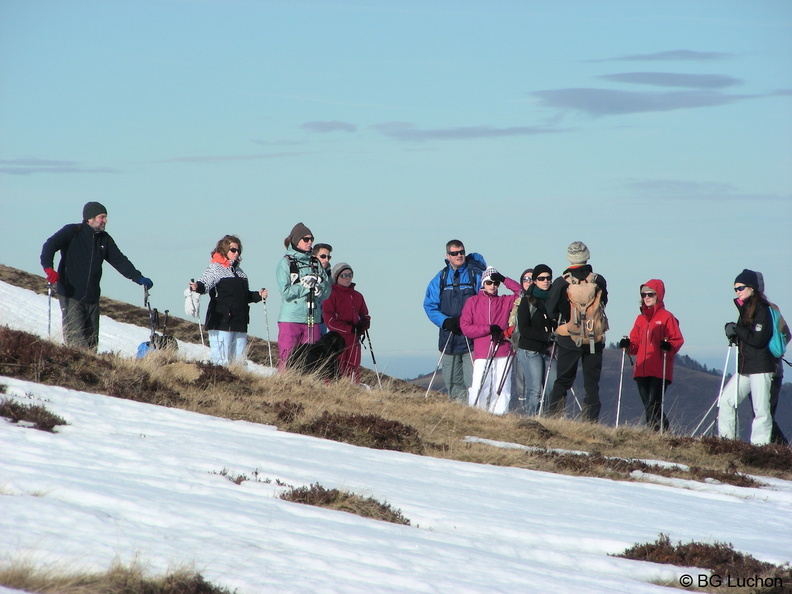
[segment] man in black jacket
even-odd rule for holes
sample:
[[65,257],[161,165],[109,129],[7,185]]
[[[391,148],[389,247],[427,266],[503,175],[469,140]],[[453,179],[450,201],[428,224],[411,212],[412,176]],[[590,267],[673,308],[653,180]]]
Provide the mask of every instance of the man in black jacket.
[[[549,413],[563,416],[566,406],[566,396],[576,377],[578,362],[582,363],[585,397],[581,406],[581,416],[583,420],[597,422],[600,414],[599,382],[602,368],[602,361],[607,320],[604,315],[604,308],[607,303],[607,283],[601,275],[594,274],[591,265],[587,264],[590,257],[589,249],[583,242],[577,241],[568,246],[567,255],[570,266],[552,284],[547,303],[547,311],[558,325],[556,330],[557,362],[557,375],[548,403]],[[591,329],[577,327],[569,292],[570,285],[584,285],[590,288],[597,304],[595,315],[590,319]]]
[[[40,260],[49,284],[56,284],[62,316],[63,337],[66,345],[97,350],[99,333],[99,305],[102,264],[106,260],[124,276],[149,289],[153,286],[152,281],[142,275],[119,249],[110,235],[105,232],[107,220],[107,209],[99,202],[88,202],[83,209],[83,223],[68,224],[48,239],[43,245]],[[57,272],[53,267],[54,256],[59,250],[61,254]]]

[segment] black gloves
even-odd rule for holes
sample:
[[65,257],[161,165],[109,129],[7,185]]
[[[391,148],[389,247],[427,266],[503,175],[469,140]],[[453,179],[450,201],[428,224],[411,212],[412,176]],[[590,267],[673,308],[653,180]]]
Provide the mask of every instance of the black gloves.
[[447,330],[455,334],[461,334],[460,321],[460,317],[450,317],[445,320],[442,325],[443,329]]
[[670,352],[672,347],[670,342],[666,341],[668,340],[662,340],[659,346],[661,350],[665,352]]
[[505,276],[498,272],[494,272],[490,277],[490,280],[497,282],[502,284],[505,280]]
[[629,338],[625,337],[620,340],[618,345],[620,349],[629,349],[631,345]]
[[490,332],[493,340],[497,342],[501,340],[503,336],[504,332],[500,326],[494,324],[490,326]]
[[737,337],[736,328],[736,324],[733,322],[728,322],[724,328],[726,337],[731,341],[735,341]]

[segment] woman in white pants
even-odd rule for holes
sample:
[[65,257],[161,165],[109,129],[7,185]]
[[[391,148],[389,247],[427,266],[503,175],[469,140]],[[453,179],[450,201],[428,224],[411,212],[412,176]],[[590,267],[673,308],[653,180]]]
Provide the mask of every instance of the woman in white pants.
[[738,323],[731,322],[725,325],[726,336],[733,343],[737,343],[737,372],[725,387],[719,398],[718,432],[721,437],[736,439],[739,433],[737,413],[737,407],[750,393],[754,415],[750,440],[753,445],[764,445],[770,443],[772,428],[772,417],[770,407],[770,389],[777,362],[776,358],[769,352],[768,345],[773,333],[771,316],[768,301],[759,289],[759,280],[756,272],[745,269],[735,278],[734,289],[737,295],[735,302],[739,312]]
[[[460,327],[464,335],[474,340],[474,360],[472,380],[468,401],[469,405],[487,410],[495,414],[504,414],[508,413],[511,396],[511,381],[509,359],[513,354],[510,340],[504,337],[504,331],[507,327],[509,315],[520,290],[520,283],[501,274],[494,267],[488,267],[482,275],[480,291],[465,302],[460,319]],[[498,295],[501,282],[512,294],[510,295]],[[497,393],[501,383],[503,387],[501,393]]]

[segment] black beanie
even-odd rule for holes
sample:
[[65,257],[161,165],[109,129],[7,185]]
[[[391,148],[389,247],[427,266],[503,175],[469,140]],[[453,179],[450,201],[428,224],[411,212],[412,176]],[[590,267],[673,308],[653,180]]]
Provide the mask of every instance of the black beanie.
[[539,264],[534,267],[533,272],[533,278],[535,283],[536,277],[543,273],[549,273],[552,282],[552,275],[553,277],[552,269],[548,266],[544,264]]
[[107,210],[101,203],[95,202],[89,202],[84,205],[83,210],[83,220],[87,221],[101,214],[107,214]]
[[745,285],[749,286],[755,290],[757,290],[759,286],[759,281],[758,276],[756,272],[748,269],[744,269],[735,279],[734,283],[736,284],[741,283]]

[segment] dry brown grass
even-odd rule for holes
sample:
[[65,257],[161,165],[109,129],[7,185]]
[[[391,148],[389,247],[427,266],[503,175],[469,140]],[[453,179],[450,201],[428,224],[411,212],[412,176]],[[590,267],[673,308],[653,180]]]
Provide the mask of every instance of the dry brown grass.
[[149,576],[137,563],[127,567],[116,563],[107,572],[97,573],[68,571],[61,568],[44,569],[25,562],[4,564],[0,569],[0,583],[9,588],[43,594],[232,594],[230,590],[212,585],[196,572],[184,569],[168,572],[165,576],[157,577]]
[[[696,480],[708,478],[740,485],[751,485],[744,473],[792,479],[792,449],[774,445],[758,447],[742,442],[708,438],[698,439],[658,434],[643,428],[624,426],[618,428],[557,418],[528,419],[514,415],[499,417],[448,400],[443,394],[432,393],[425,399],[422,391],[405,391],[386,380],[382,390],[369,390],[344,380],[330,383],[312,377],[289,372],[264,378],[241,368],[229,368],[180,360],[177,352],[157,351],[139,361],[66,348],[18,331],[0,328],[0,374],[151,403],[180,408],[226,418],[276,425],[283,430],[310,434],[363,446],[396,450],[464,461],[627,480],[632,469]],[[467,436],[540,448],[541,452],[499,448],[486,444],[465,442]],[[692,470],[647,468],[639,460],[660,460],[687,465]],[[583,456],[548,451],[553,449],[578,450],[591,454]]]

